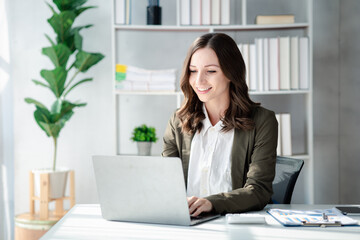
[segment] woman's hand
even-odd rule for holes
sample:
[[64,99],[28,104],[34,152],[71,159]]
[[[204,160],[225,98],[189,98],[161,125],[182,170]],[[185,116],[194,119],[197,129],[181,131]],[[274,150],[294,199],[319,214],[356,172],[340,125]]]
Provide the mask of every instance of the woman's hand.
[[203,212],[209,212],[211,211],[213,207],[211,202],[208,200],[203,198],[199,198],[194,196],[187,198],[189,209],[190,215],[195,217],[202,213]]

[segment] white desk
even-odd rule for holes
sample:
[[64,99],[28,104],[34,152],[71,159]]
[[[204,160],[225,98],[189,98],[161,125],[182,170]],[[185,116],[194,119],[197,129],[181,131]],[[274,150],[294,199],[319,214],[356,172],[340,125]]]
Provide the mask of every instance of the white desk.
[[[329,227],[325,228],[317,227],[284,227],[264,211],[270,208],[277,208],[307,210],[308,209],[323,209],[332,208],[334,205],[269,205],[260,213],[265,215],[267,224],[227,224],[224,217],[205,223],[190,227],[166,225],[133,223],[107,221],[102,218],[100,208],[98,204],[83,204],[75,206],[55,225],[41,238],[42,240],[51,239],[137,239],[188,239],[207,240],[236,239],[253,240],[268,239],[275,240],[304,239],[308,240],[312,239],[317,240],[360,240],[360,227],[353,226],[343,227]],[[360,221],[360,216],[352,217]]]

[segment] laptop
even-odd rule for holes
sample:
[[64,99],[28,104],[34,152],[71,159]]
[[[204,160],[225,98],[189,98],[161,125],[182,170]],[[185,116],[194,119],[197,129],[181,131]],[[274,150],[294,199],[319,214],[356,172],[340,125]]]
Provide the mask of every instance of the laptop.
[[101,210],[103,218],[107,220],[149,223],[190,226],[214,219],[220,216],[219,214],[207,214],[194,218],[190,217],[186,194],[183,171],[180,158],[170,157],[138,156],[128,156],[121,155],[117,156],[93,156],[93,165]]

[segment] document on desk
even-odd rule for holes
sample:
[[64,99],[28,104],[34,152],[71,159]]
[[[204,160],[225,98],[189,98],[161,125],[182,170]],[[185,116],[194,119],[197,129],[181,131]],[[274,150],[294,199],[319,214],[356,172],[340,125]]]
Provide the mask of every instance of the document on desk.
[[267,211],[268,213],[284,226],[320,226],[324,227],[329,226],[346,226],[350,225],[355,226],[359,226],[359,222],[354,219],[344,215],[338,210],[334,208],[330,209],[323,209],[306,211],[300,210],[271,209]]

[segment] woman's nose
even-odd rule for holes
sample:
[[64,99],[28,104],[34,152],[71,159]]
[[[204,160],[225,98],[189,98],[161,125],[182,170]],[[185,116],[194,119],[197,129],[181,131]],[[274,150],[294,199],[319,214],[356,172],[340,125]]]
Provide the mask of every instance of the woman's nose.
[[198,71],[198,73],[196,77],[196,84],[201,84],[204,80],[205,82],[205,76],[203,71]]

